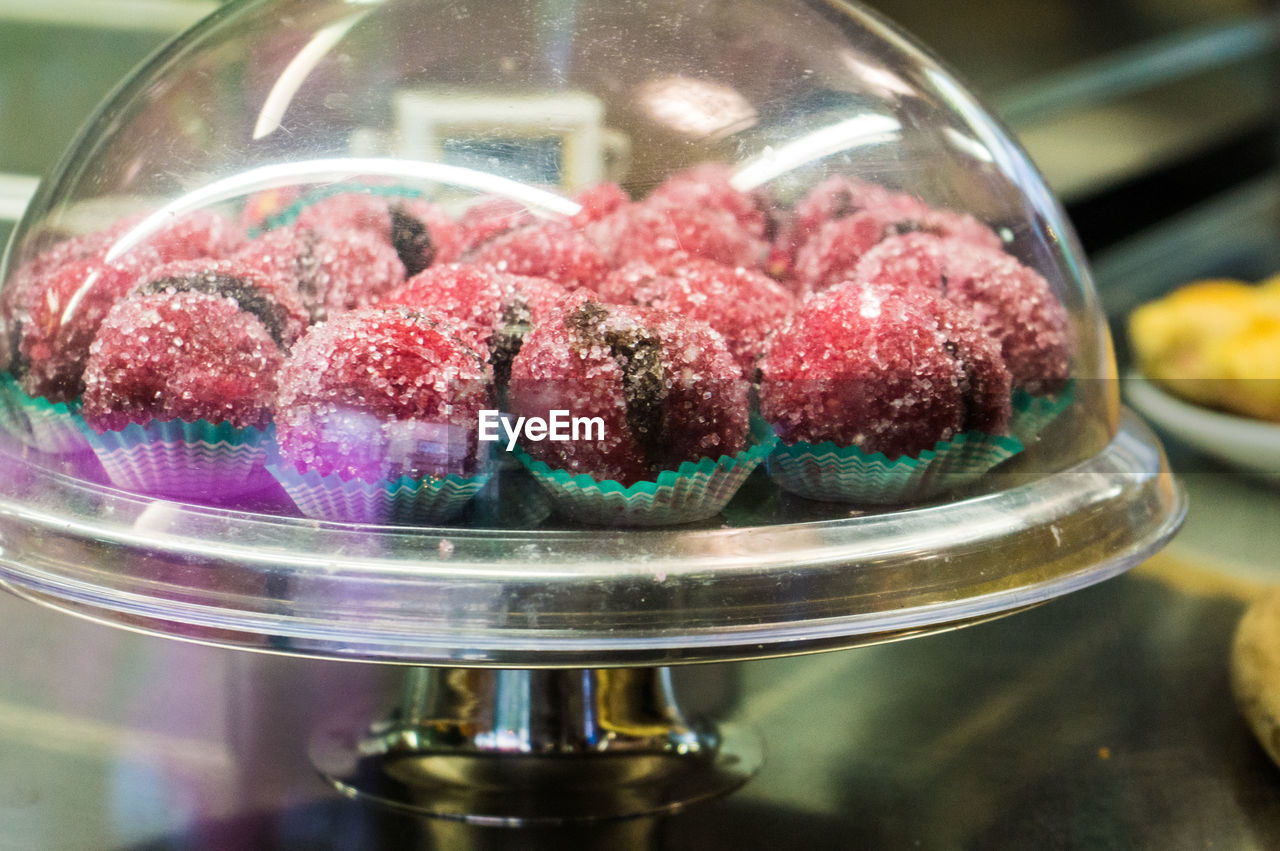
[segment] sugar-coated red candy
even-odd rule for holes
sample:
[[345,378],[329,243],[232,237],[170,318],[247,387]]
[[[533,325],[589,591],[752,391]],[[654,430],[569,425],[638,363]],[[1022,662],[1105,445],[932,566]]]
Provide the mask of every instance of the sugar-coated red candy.
[[16,302],[12,317],[10,346],[16,354],[11,365],[25,393],[56,403],[70,402],[84,391],[83,375],[90,348],[99,327],[111,308],[159,261],[158,257],[144,250],[127,255],[118,262],[108,264],[96,259],[71,261],[32,280],[15,297]]
[[476,474],[478,466],[478,422],[480,409],[493,408],[491,374],[481,356],[421,311],[403,306],[359,308],[312,327],[297,345],[280,373],[275,418],[278,440],[283,457],[300,470],[374,482],[401,478]]
[[509,409],[517,416],[549,418],[555,409],[577,417],[602,419],[603,436],[592,432],[567,441],[527,441],[522,445],[530,455],[554,468],[629,485],[654,478],[663,470],[676,469],[683,462],[736,453],[746,446],[748,413],[747,385],[721,337],[705,324],[665,311],[600,303],[573,296],[530,332],[513,364],[509,397]]
[[609,265],[598,247],[580,232],[560,223],[545,223],[516,229],[495,237],[484,244],[468,257],[467,261],[476,265],[487,265],[506,273],[547,278],[569,287],[594,287],[609,270]]
[[1037,395],[1059,390],[1069,377],[1072,346],[1069,320],[1065,309],[1043,277],[1006,253],[962,239],[917,233],[891,237],[866,254],[855,270],[857,279],[893,285],[919,286],[940,293],[953,302],[970,310],[991,337],[999,342],[1006,365],[1013,376],[1013,386]]
[[636,260],[657,261],[676,253],[684,253],[709,259],[727,265],[761,269],[767,253],[767,244],[743,230],[731,214],[719,209],[671,206],[666,207],[654,204],[637,203],[625,206],[586,228],[587,235],[599,245],[608,261],[616,268]]
[[173,294],[188,292],[199,292],[227,299],[238,305],[241,309],[256,316],[279,346],[286,350],[298,339],[310,322],[309,315],[292,281],[270,273],[257,264],[241,259],[223,260],[183,260],[151,268],[140,279],[130,295]]
[[761,272],[739,267],[729,267],[704,258],[676,255],[657,262],[635,261],[613,272],[600,284],[599,293],[605,301],[669,310],[706,323],[722,335],[746,377],[751,378],[768,334],[783,321],[795,306],[795,296]]
[[275,376],[284,358],[277,344],[257,317],[228,298],[197,291],[134,295],[116,303],[104,320],[91,347],[86,369],[82,413],[87,423],[97,431],[122,430],[130,423],[146,424],[153,419],[194,421],[203,419],[215,424],[226,422],[236,427],[265,427],[269,421],[269,405],[275,391]]
[[600,220],[631,202],[630,196],[618,183],[604,182],[583,189],[573,196],[573,200],[581,205],[581,210],[571,218],[570,225],[580,228]]
[[313,230],[290,226],[267,232],[247,246],[237,257],[287,281],[296,289],[313,321],[323,321],[328,316],[374,303],[388,292],[404,282],[404,266],[393,248],[377,236],[366,231]]
[[708,162],[700,164],[677,172],[655,187],[645,200],[648,205],[662,207],[688,207],[720,210],[731,215],[744,232],[758,239],[772,239],[774,224],[768,210],[771,205],[762,195],[737,189],[731,184],[732,170],[726,165]]
[[493,238],[517,229],[537,224],[541,221],[526,206],[508,198],[488,197],[479,200],[464,211],[458,222],[461,254],[465,256]]
[[1003,244],[996,234],[971,216],[932,208],[909,196],[894,194],[877,205],[825,222],[799,249],[794,259],[793,284],[801,293],[818,291],[850,279],[862,256],[882,240],[910,233],[922,233],[972,243],[998,252]]
[[891,458],[915,456],[960,433],[973,430],[998,435],[1006,430],[1010,413],[1010,377],[996,345],[969,314],[926,290],[890,288],[851,282],[811,297],[771,339],[761,365],[760,410],[786,444],[832,442],[840,446],[856,446],[869,453],[880,452]]
[[379,305],[399,304],[420,309],[432,317],[456,323],[456,334],[475,350],[487,357],[494,370],[495,382],[500,387],[505,386],[510,373],[511,362],[520,349],[524,335],[567,294],[564,286],[548,279],[498,272],[488,267],[451,264],[429,268],[387,295]]
[[854,269],[862,256],[885,237],[888,227],[886,220],[876,212],[864,210],[825,222],[812,237],[805,241],[796,254],[791,282],[794,289],[801,295],[821,291],[851,278]]
[[300,228],[322,231],[347,232],[361,230],[373,233],[393,247],[404,265],[406,277],[411,277],[436,262],[444,263],[456,261],[461,252],[461,236],[457,224],[438,206],[420,199],[402,198],[356,192],[349,192],[330,196],[306,207],[299,213],[296,223]]
[[880,185],[845,175],[832,175],[821,182],[796,203],[778,236],[777,244],[781,251],[793,258],[799,250],[824,224],[873,207],[883,207],[892,203],[892,193]]
[[240,249],[246,240],[246,234],[238,223],[212,211],[197,211],[177,217],[143,240],[141,245],[156,252],[164,262],[204,258],[225,259]]

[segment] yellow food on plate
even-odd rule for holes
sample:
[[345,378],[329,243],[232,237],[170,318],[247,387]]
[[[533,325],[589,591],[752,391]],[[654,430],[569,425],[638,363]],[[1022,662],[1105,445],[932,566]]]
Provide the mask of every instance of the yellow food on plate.
[[1280,422],[1280,274],[1256,285],[1235,280],[1217,279],[1194,282],[1138,309],[1129,317],[1129,336],[1142,373],[1175,394],[1191,401],[1248,416]]

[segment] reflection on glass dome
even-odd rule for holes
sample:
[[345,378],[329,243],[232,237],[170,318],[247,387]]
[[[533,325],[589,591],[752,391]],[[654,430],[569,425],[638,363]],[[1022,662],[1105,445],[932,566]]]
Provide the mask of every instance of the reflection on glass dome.
[[1023,153],[943,68],[874,17],[857,9],[794,1],[477,4],[312,1],[243,3],[223,9],[154,58],[103,107],[33,202],[9,249],[0,299],[0,426],[41,467],[151,496],[336,521],[470,526],[760,524],[940,502],[1044,477],[1095,455],[1118,428],[1111,350],[1079,250],[1056,204]]

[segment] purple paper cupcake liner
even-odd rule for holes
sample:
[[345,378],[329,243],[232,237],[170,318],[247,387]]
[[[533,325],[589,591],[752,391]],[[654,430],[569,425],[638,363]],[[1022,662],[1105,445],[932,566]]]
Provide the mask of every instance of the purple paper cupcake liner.
[[375,524],[412,524],[419,525],[445,522],[457,516],[488,481],[489,473],[468,478],[452,475],[442,478],[427,477],[420,479],[402,477],[393,481],[369,482],[359,479],[346,480],[335,474],[324,476],[313,470],[301,472],[274,453],[265,468],[284,489],[302,514],[310,518],[343,522]]
[[267,455],[265,432],[255,428],[236,428],[226,423],[212,424],[203,420],[194,422],[153,420],[145,425],[131,424],[123,430],[98,433],[82,422],[83,433],[113,483],[123,489],[159,496],[205,502],[258,491],[271,482],[263,469]]

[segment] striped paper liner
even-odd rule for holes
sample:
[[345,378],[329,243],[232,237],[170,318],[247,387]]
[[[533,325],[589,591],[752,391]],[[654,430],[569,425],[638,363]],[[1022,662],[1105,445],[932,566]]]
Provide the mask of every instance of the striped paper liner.
[[76,454],[89,451],[89,447],[82,432],[78,401],[67,403],[51,403],[45,398],[28,396],[10,374],[0,374],[0,425],[27,445],[40,451],[59,455]]
[[1012,399],[1012,413],[1009,429],[1010,433],[1026,445],[1030,445],[1046,427],[1075,401],[1075,379],[1071,379],[1057,394],[1034,396],[1021,389],[1014,392]]
[[123,489],[159,496],[204,501],[253,492],[269,483],[263,472],[266,455],[266,432],[255,428],[237,428],[227,423],[213,424],[203,420],[193,422],[153,420],[145,425],[131,424],[122,430],[98,433],[82,421],[81,430],[113,483]]
[[576,474],[552,468],[517,448],[515,454],[545,490],[558,514],[574,521],[599,525],[642,526],[683,524],[707,519],[719,513],[770,451],[775,439],[767,424],[753,419],[751,447],[735,454],[682,463],[677,469],[660,472],[656,479],[625,486],[614,480],[597,480],[586,474]]
[[443,478],[425,477],[417,480],[405,476],[393,481],[368,482],[360,479],[347,480],[335,474],[324,476],[313,470],[301,472],[274,454],[267,464],[267,470],[285,490],[301,512],[310,518],[344,522],[379,524],[428,524],[444,522],[455,517],[486,484],[490,474],[467,477],[452,475]]
[[823,501],[874,504],[900,504],[926,499],[969,484],[999,464],[1024,450],[1022,443],[1014,437],[989,435],[979,432],[968,432],[938,443],[918,456],[889,459],[882,453],[867,453],[855,446],[841,447],[829,441],[818,444],[800,442],[789,445],[778,442],[766,462],[769,475],[780,487],[806,498]]

